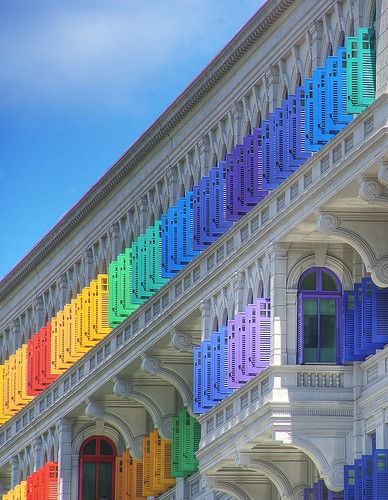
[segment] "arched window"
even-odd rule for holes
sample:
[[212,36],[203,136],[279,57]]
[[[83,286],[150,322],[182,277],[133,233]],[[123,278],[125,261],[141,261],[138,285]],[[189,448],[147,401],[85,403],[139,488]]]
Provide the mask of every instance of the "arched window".
[[340,323],[342,290],[340,281],[333,272],[325,268],[313,268],[303,272],[298,285],[298,340],[297,353],[298,363],[341,363],[342,359],[341,352]]
[[114,500],[114,476],[116,452],[115,446],[108,438],[100,436],[94,436],[89,438],[82,444],[80,452],[80,470],[79,493],[79,500]]

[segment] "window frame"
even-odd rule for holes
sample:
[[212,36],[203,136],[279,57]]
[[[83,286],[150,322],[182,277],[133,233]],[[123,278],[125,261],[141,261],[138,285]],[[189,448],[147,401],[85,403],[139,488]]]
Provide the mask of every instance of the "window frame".
[[[337,275],[332,271],[325,267],[313,267],[304,271],[300,277],[298,283],[297,306],[297,364],[341,364],[343,360],[342,349],[342,304],[342,285]],[[335,330],[335,360],[331,361],[321,361],[320,350],[322,342],[321,343],[320,321],[318,321],[320,317],[320,301],[330,299],[335,300],[336,309]],[[305,361],[305,340],[304,323],[303,304],[305,299],[317,299],[317,359],[313,361]],[[322,279],[323,273],[327,273],[335,282],[337,290],[322,290]],[[315,273],[315,289],[305,290],[301,288],[303,282],[306,277],[313,272]]]

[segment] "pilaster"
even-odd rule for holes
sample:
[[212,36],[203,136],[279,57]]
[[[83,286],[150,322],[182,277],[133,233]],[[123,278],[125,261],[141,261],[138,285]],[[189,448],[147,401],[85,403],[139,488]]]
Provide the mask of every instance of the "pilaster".
[[270,284],[271,288],[270,292],[271,308],[271,336],[272,340],[271,347],[271,365],[280,365],[287,364],[287,337],[286,330],[287,298],[287,259],[288,245],[274,244],[269,251],[269,256],[271,279]]
[[59,493],[58,497],[62,500],[70,500],[75,497],[71,495],[71,482],[72,460],[72,425],[70,421],[61,418],[56,425],[56,429],[58,438],[58,454],[59,484],[58,482]]

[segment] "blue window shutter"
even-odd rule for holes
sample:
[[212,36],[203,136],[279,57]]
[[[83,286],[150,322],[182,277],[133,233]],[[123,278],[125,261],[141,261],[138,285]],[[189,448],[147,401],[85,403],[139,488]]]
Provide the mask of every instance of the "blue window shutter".
[[193,409],[194,413],[203,413],[207,410],[203,406],[203,399],[202,372],[203,368],[202,349],[201,347],[194,347],[193,357],[194,356],[193,362],[194,366],[194,389],[193,387],[194,394]]
[[236,200],[236,194],[237,186],[238,182],[236,173],[235,156],[235,150],[231,153],[226,155],[226,187],[227,185],[226,194],[226,220],[231,221],[237,221],[242,217],[237,213]]
[[316,137],[316,131],[318,119],[317,118],[317,109],[316,104],[317,98],[314,94],[314,83],[313,78],[308,78],[310,79],[305,79],[305,106],[306,110],[305,115],[305,149],[312,152],[317,151],[321,148],[322,144],[319,144]]
[[203,250],[208,246],[201,242],[201,232],[202,216],[201,211],[202,213],[203,207],[201,201],[201,190],[199,185],[194,185],[193,188],[193,241],[192,246],[193,250],[199,251]]
[[355,487],[355,466],[353,465],[345,465],[344,468],[344,487],[345,499],[348,500],[355,500],[356,498]]
[[178,265],[183,267],[199,254],[199,252],[192,249],[193,235],[193,192],[187,192],[185,197],[179,199],[177,203],[177,259]]
[[288,100],[288,106],[287,133],[288,145],[287,143],[288,155],[288,162],[289,168],[297,168],[307,159],[311,156],[311,152],[306,150],[306,119],[305,96],[305,87],[297,87],[294,94],[289,95]]
[[207,408],[211,408],[215,404],[211,397],[211,385],[214,383],[213,378],[213,371],[211,351],[211,341],[202,341],[201,345],[203,365],[202,366],[202,399],[203,407]]
[[362,278],[362,283],[362,349],[371,349],[372,353],[377,349],[384,346],[373,341],[373,328],[376,323],[376,286],[370,278]]
[[375,500],[373,488],[373,461],[371,455],[362,455],[362,494],[361,498],[364,500]]
[[337,133],[353,119],[353,115],[347,113],[347,91],[346,68],[346,48],[342,47],[337,47],[337,56],[331,56],[326,59],[325,64],[326,89],[333,89],[327,93],[326,122],[328,132]]
[[262,159],[263,167],[263,188],[266,190],[271,190],[277,187],[280,183],[280,181],[276,181],[275,172],[275,121],[273,113],[270,113],[268,120],[262,120],[262,141],[263,161]]
[[355,498],[356,500],[360,499],[360,500],[364,497],[362,495],[363,479],[363,468],[362,459],[357,459],[354,461],[355,475]]
[[222,400],[233,391],[227,386],[228,376],[227,351],[228,332],[226,327],[222,327],[219,332],[213,332],[211,339],[212,347],[212,357],[214,365],[215,376],[215,380],[211,387],[211,396],[213,400]]
[[263,159],[262,142],[262,137],[261,128],[254,128],[252,135],[247,136],[244,140],[245,156],[246,158],[245,163],[243,187],[243,193],[245,201],[248,206],[254,205],[258,203],[268,194],[268,190],[263,190],[263,168],[262,163]]
[[374,496],[375,499],[384,500],[388,500],[388,449],[380,450],[382,449],[377,449],[373,451],[373,474]]
[[374,285],[373,292],[373,319],[372,338],[373,342],[383,345],[388,342],[388,288],[380,288]]

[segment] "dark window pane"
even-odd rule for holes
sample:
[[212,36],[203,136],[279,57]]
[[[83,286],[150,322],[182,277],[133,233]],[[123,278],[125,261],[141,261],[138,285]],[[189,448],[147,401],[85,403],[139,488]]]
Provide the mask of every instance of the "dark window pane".
[[112,463],[99,463],[98,468],[98,495],[97,500],[112,500],[111,496],[112,486]]
[[94,439],[90,441],[84,446],[82,453],[84,455],[95,455],[96,453],[96,440]]
[[320,362],[336,362],[336,299],[321,299],[320,302]]
[[96,500],[96,464],[92,462],[83,462],[83,477],[82,492],[82,496],[83,500]]
[[318,303],[317,299],[305,299],[303,302],[303,319],[304,333],[304,362],[313,362],[318,361],[318,321],[317,323],[318,315]]
[[316,290],[316,271],[314,271],[305,276],[305,277],[302,282],[301,286],[301,290]]
[[333,277],[328,274],[328,273],[323,271],[322,274],[322,290],[325,291],[337,291],[338,288],[336,282]]
[[110,456],[114,455],[114,453],[111,445],[110,444],[110,443],[103,439],[101,439],[100,444],[100,454],[103,455],[110,455]]

